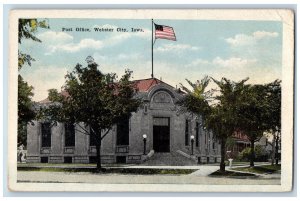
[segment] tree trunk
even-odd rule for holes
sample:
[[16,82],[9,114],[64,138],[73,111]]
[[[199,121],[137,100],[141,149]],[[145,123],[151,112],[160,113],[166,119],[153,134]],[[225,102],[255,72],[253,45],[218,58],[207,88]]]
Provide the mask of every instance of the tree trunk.
[[275,159],[275,135],[273,135],[272,146],[271,161],[271,165],[274,165]]
[[253,167],[254,167],[255,154],[254,147],[254,140],[249,141],[251,142],[251,143],[250,147],[251,145],[250,158],[250,166]]
[[96,140],[96,148],[97,168],[98,171],[101,171],[102,166],[101,165],[101,140],[102,142],[101,135],[101,131],[102,131],[100,126],[93,126],[95,138]]
[[97,170],[101,170],[101,139],[99,140],[97,140],[96,148],[97,162]]
[[278,154],[279,148],[279,138],[280,137],[276,136],[276,140],[275,151],[276,165],[280,164],[279,163],[279,152]]
[[226,149],[225,145],[225,141],[223,138],[221,141],[221,157],[220,168],[220,172],[225,172],[225,153]]

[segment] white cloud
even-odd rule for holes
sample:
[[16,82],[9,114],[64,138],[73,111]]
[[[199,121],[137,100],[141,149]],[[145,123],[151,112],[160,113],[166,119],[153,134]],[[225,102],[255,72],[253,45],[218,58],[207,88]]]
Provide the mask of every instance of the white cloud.
[[248,76],[250,78],[248,83],[267,83],[275,80],[276,79],[281,79],[281,72],[279,66],[268,65],[264,65],[260,63],[254,59],[248,59],[236,57],[224,58],[216,57],[211,60],[196,59],[189,64],[185,66],[184,71],[185,72],[181,72],[181,76],[188,78],[188,79],[193,80],[201,79],[205,74],[219,80],[223,77],[225,77],[234,81],[238,81],[244,79]]
[[71,53],[80,51],[80,50],[89,48],[96,49],[101,49],[103,46],[103,42],[99,40],[96,40],[88,38],[83,39],[76,43],[73,42],[74,39],[73,36],[67,33],[61,32],[48,31],[38,35],[38,38],[40,38],[45,46],[46,46],[46,51],[45,55],[48,55],[58,51],[72,52]]
[[143,59],[143,56],[139,53],[125,54],[121,53],[123,54],[119,54],[117,57],[117,59],[122,60],[134,60]]
[[195,59],[195,60],[191,62],[191,63],[186,66],[191,67],[205,65],[209,65],[212,63],[207,60],[201,59]]
[[248,65],[251,65],[257,62],[253,59],[244,59],[236,57],[232,57],[227,59],[224,59],[220,57],[216,57],[210,61],[208,60],[200,59],[196,59],[187,65],[187,67],[195,67],[202,66],[224,68],[231,69],[242,68]]
[[253,64],[257,61],[252,59],[250,60],[240,58],[234,57],[227,59],[223,59],[219,57],[216,57],[212,62],[213,65],[219,66],[227,68],[241,68],[251,64]]
[[113,64],[120,64],[121,61],[122,63],[127,61],[132,63],[132,62],[134,63],[142,61],[145,59],[143,55],[140,53],[134,53],[126,54],[122,53],[117,55],[112,58],[112,57],[105,56],[97,52],[93,54],[93,58],[95,59],[96,63],[102,64],[100,63]]
[[276,32],[275,32],[258,31],[254,32],[250,35],[242,34],[238,34],[233,37],[234,38],[228,38],[224,40],[232,46],[238,46],[253,45],[260,41],[261,40],[265,38],[273,38],[278,37],[279,34]]
[[62,44],[67,43],[73,41],[73,36],[72,36],[69,34],[62,32],[47,31],[43,33],[37,35],[37,38],[41,39],[43,43],[52,44]]
[[143,28],[144,32],[115,32],[109,37],[103,40],[104,45],[106,46],[110,46],[118,44],[133,37],[136,37],[145,39],[150,40],[151,36],[151,31],[148,29],[144,29]]
[[64,51],[67,52],[77,52],[83,49],[101,49],[103,46],[103,42],[99,40],[89,39],[91,38],[84,38],[86,39],[82,39],[79,43],[73,43],[59,44],[49,45],[48,48],[50,51],[50,53],[52,53],[58,50]]
[[199,47],[188,45],[190,44],[164,44],[164,45],[159,47],[154,50],[157,52],[165,52],[174,51],[176,52],[190,50],[195,51],[200,49]]

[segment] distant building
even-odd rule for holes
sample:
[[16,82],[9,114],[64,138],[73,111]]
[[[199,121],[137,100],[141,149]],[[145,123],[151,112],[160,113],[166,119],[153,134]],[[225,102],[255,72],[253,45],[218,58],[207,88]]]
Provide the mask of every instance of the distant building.
[[241,151],[242,152],[245,148],[250,147],[250,142],[247,136],[241,132],[240,131],[236,131],[231,138],[233,144],[228,146],[227,147],[227,157],[230,158],[237,158],[237,157]]
[[[240,153],[246,148],[250,147],[251,143],[247,136],[241,132],[235,132],[233,135],[232,140],[233,138],[233,146],[229,146],[227,149],[227,157],[237,158],[239,154]],[[259,159],[257,157],[257,160],[263,160],[261,159],[266,160],[271,157],[272,145],[269,143],[267,143],[267,138],[264,136],[263,136],[253,145],[258,146],[262,147],[261,148],[262,153],[259,153],[264,156]]]
[[271,145],[269,141],[268,143],[268,139],[267,137],[263,135],[260,139],[259,141],[255,142],[255,146],[260,145],[262,147],[263,151],[270,155],[272,151],[272,145]]
[[[183,97],[184,93],[162,81],[155,78],[136,80],[137,87],[139,91],[138,96],[142,98],[143,103],[136,113],[132,113],[131,119],[126,119],[113,127],[109,134],[102,140],[101,157],[102,163],[143,163],[147,158],[144,154],[144,146],[143,135],[146,135],[146,155],[154,152],[154,154],[168,153],[192,159],[196,162],[203,163],[212,163],[220,161],[220,145],[214,140],[213,133],[207,131],[203,128],[201,117],[190,113],[181,113],[179,106],[175,104],[177,100]],[[81,129],[79,125],[72,125],[60,123],[51,127],[51,122],[34,122],[34,124],[29,124],[27,128],[27,162],[58,163],[94,163],[96,160],[96,155],[95,140],[89,135],[85,135],[74,130]],[[191,138],[192,134],[194,136],[193,151],[192,149]],[[49,104],[49,100],[43,100],[40,104]],[[194,156],[191,157],[192,151]]]

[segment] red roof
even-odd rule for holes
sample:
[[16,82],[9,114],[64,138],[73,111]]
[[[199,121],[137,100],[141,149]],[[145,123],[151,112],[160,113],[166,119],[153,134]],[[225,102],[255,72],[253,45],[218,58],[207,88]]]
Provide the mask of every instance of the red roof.
[[152,87],[161,83],[165,83],[163,82],[162,81],[155,78],[148,78],[150,79],[145,79],[132,81],[136,84],[136,88],[137,88],[139,92],[146,92]]
[[247,135],[244,134],[240,131],[235,131],[233,135],[233,138],[237,140],[244,141],[248,142],[249,140],[247,136]]

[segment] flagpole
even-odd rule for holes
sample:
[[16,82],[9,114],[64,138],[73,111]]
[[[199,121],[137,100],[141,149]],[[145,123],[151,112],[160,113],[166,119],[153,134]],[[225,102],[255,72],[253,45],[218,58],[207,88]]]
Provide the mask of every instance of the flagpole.
[[152,52],[152,72],[151,77],[153,78],[154,77],[153,72],[153,18],[152,20],[152,38],[151,42]]

